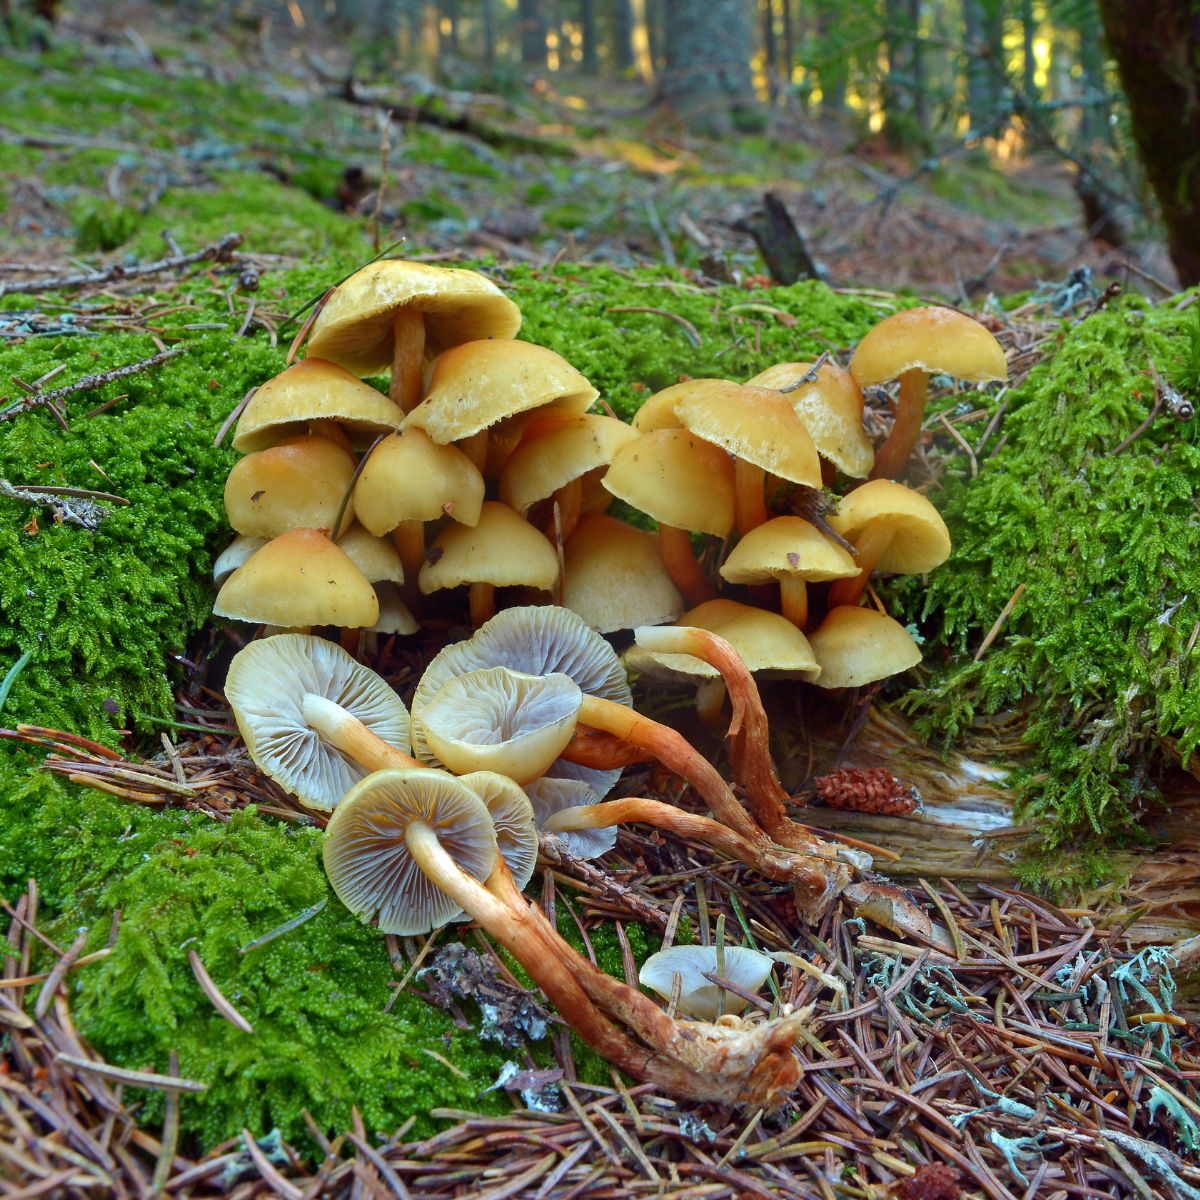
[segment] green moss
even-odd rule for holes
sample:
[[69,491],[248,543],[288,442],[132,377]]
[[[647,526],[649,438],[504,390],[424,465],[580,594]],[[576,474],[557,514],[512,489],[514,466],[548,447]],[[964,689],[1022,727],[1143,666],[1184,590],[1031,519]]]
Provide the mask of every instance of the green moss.
[[[935,669],[928,685],[905,699],[923,734],[954,738],[978,715],[1018,706],[1027,712],[1026,736],[1036,755],[1017,780],[1023,816],[1042,823],[1046,854],[1057,854],[1055,872],[1044,874],[1048,857],[1030,863],[1030,873],[1060,887],[1095,875],[1103,861],[1092,852],[1098,839],[1132,833],[1152,788],[1161,739],[1174,739],[1185,756],[1200,742],[1200,690],[1194,685],[1195,631],[1200,620],[1200,520],[1194,487],[1200,475],[1200,423],[1180,423],[1163,415],[1124,453],[1112,454],[1146,417],[1154,391],[1146,372],[1149,358],[1163,365],[1181,356],[1188,336],[1188,315],[1131,298],[1067,330],[1053,358],[1010,394],[1002,431],[1008,438],[972,480],[961,455],[951,463],[936,501],[955,536],[951,561],[930,576],[927,586],[908,580],[892,589],[912,616],[935,620],[941,627],[926,661],[946,662],[938,647],[956,656]],[[1002,635],[978,664],[957,656],[972,651],[1020,584],[1026,588]],[[1073,870],[1065,868],[1062,856],[1071,847],[1080,851]]]

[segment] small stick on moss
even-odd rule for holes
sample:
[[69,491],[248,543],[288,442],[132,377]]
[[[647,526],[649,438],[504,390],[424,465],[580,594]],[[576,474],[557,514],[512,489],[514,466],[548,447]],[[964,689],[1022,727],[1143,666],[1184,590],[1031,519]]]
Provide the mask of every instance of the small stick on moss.
[[144,360],[85,377],[70,384],[48,392],[36,391],[18,403],[0,410],[0,422],[11,420],[34,407],[42,405],[53,407],[59,400],[78,392],[96,389],[106,384],[158,366],[187,352],[188,347],[180,346],[162,352]]
[[195,1093],[206,1091],[208,1085],[201,1082],[170,1076],[115,1067],[106,1063],[60,1052],[55,1055],[54,1061],[103,1078],[130,1086],[168,1092],[173,1091]]
[[189,964],[198,983],[215,1008],[231,1025],[245,1033],[254,1034],[254,1029],[252,1025],[232,1004],[221,992],[207,971],[196,950],[189,950],[188,956]]
[[607,313],[644,313],[663,317],[670,320],[679,326],[684,332],[688,340],[694,347],[699,348],[702,344],[702,339],[700,333],[692,323],[680,315],[667,310],[649,306],[614,306],[607,309]]
[[1023,581],[1017,587],[981,643],[974,656],[974,661],[979,662],[986,652],[997,638],[1006,622],[1026,589],[1026,585]]
[[204,261],[227,261],[244,239],[239,233],[231,232],[216,241],[190,254],[174,254],[165,258],[133,266],[115,263],[101,270],[66,275],[41,277],[24,281],[0,283],[0,295],[58,290],[87,286],[164,272]]

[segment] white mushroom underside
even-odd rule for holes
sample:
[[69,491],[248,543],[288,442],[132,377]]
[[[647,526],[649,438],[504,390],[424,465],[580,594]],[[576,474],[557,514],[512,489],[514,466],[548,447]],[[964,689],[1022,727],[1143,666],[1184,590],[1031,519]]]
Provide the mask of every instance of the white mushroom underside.
[[[749,992],[756,992],[764,984],[772,969],[773,961],[767,954],[746,947],[726,946],[723,951],[723,969],[718,971],[716,946],[673,946],[648,957],[639,972],[639,983],[667,999],[672,995],[674,976],[679,974],[681,981],[678,1012],[709,1022],[719,1016],[721,989],[705,977],[705,972],[719,975]],[[747,1007],[747,1002],[734,994],[724,990],[724,1012],[739,1013]]]
[[[595,804],[601,799],[586,783],[576,780],[544,777],[529,784],[526,789],[532,807],[537,828],[542,829],[551,816],[564,809]],[[560,838],[574,855],[582,859],[593,859],[601,856],[615,847],[617,831],[616,826],[599,829],[556,832],[554,836]]]

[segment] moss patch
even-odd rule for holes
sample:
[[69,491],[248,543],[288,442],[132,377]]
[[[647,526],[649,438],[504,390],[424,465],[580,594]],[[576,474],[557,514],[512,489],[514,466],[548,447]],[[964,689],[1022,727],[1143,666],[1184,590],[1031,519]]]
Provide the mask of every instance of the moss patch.
[[[1024,816],[1041,822],[1046,838],[1042,854],[1024,865],[1029,877],[1061,887],[1088,881],[1104,863],[1094,852],[1102,838],[1133,832],[1152,785],[1159,738],[1174,739],[1185,756],[1200,742],[1200,691],[1195,687],[1196,633],[1200,619],[1200,519],[1194,483],[1200,476],[1200,425],[1161,417],[1121,455],[1111,452],[1145,420],[1154,396],[1147,360],[1166,370],[1182,359],[1190,332],[1189,315],[1129,298],[1065,332],[1053,358],[1010,395],[1002,429],[1008,439],[971,480],[962,455],[951,462],[941,496],[932,496],[954,534],[954,556],[922,586],[909,580],[892,588],[912,616],[941,622],[928,662],[939,663],[928,686],[905,698],[923,734],[954,738],[978,715],[1019,705],[1028,711],[1027,734],[1035,759],[1016,779]],[[965,661],[1020,584],[1027,588],[999,638],[980,663]]]

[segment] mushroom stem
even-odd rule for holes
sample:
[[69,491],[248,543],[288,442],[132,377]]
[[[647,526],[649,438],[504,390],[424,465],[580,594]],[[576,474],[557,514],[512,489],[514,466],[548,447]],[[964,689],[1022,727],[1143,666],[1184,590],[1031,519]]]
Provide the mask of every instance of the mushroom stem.
[[484,473],[488,458],[490,440],[490,430],[485,428],[470,436],[460,440],[455,444],[470,460],[480,473]]
[[469,588],[469,608],[472,625],[476,628],[480,627],[495,615],[495,586],[484,582],[473,582]]
[[687,781],[699,793],[714,816],[728,827],[750,841],[765,842],[764,834],[743,808],[717,770],[684,738],[674,730],[639,714],[630,707],[585,694],[576,720],[651,751],[656,759]]
[[694,607],[716,596],[715,588],[700,568],[687,530],[660,524],[658,533],[661,557],[667,573],[682,595],[688,607]]
[[425,549],[424,522],[415,520],[407,520],[399,523],[392,531],[392,542],[401,560],[406,585],[415,583],[424,561]]
[[383,740],[343,707],[328,699],[313,693],[305,693],[301,702],[301,710],[306,723],[325,741],[371,772],[391,768],[412,768],[424,765]]
[[856,607],[860,601],[869,579],[878,562],[891,546],[895,534],[889,522],[877,520],[866,525],[859,535],[855,547],[856,562],[860,569],[858,575],[834,581],[831,587],[828,600],[829,609],[843,606]]
[[543,826],[543,831],[554,833],[606,828],[619,824],[642,823],[666,830],[682,838],[702,843],[729,857],[752,867],[767,878],[791,882],[803,882],[819,871],[823,883],[825,875],[809,856],[764,843],[761,838],[750,842],[720,822],[702,815],[688,812],[667,803],[647,798],[631,797],[562,809],[552,815]]
[[727,694],[727,690],[723,679],[706,679],[698,684],[696,695],[697,714],[705,724],[712,725],[719,723]]
[[599,732],[581,723],[576,728],[571,741],[558,757],[575,764],[601,770],[619,769],[630,765],[654,760],[654,756],[649,752],[608,734]]
[[578,524],[582,508],[582,477],[571,481],[556,491],[551,499],[550,517],[543,529],[545,536],[554,544],[558,535],[553,515],[553,505],[557,503],[559,510],[559,519],[562,541],[566,543]]
[[389,392],[390,398],[406,413],[415,408],[420,401],[420,397],[425,348],[425,333],[424,316],[416,307],[402,306],[396,310],[393,320],[393,364]]
[[[575,1031],[604,1058],[636,1078],[650,1081],[683,1098],[768,1106],[779,1103],[798,1080],[798,1065],[790,1049],[800,1029],[796,1016],[738,1035],[697,1023],[684,1030],[643,994],[606,976],[570,947],[516,888],[501,858],[484,886],[459,869],[427,823],[414,821],[406,828],[407,847],[422,871],[518,960]],[[606,1009],[647,1044],[641,1046],[599,1009],[593,990],[607,998]],[[711,1029],[709,1039],[697,1034]]]
[[891,432],[876,454],[870,478],[894,479],[898,477],[919,440],[927,393],[928,372],[920,368],[913,368],[900,375],[900,385],[895,416]]
[[808,595],[806,580],[801,575],[783,575],[779,579],[781,607],[781,612],[784,617],[803,632],[808,619]]
[[767,521],[767,513],[764,491],[765,487],[765,473],[762,468],[740,459],[734,459],[735,496],[735,522],[738,533],[743,536],[751,530]]

